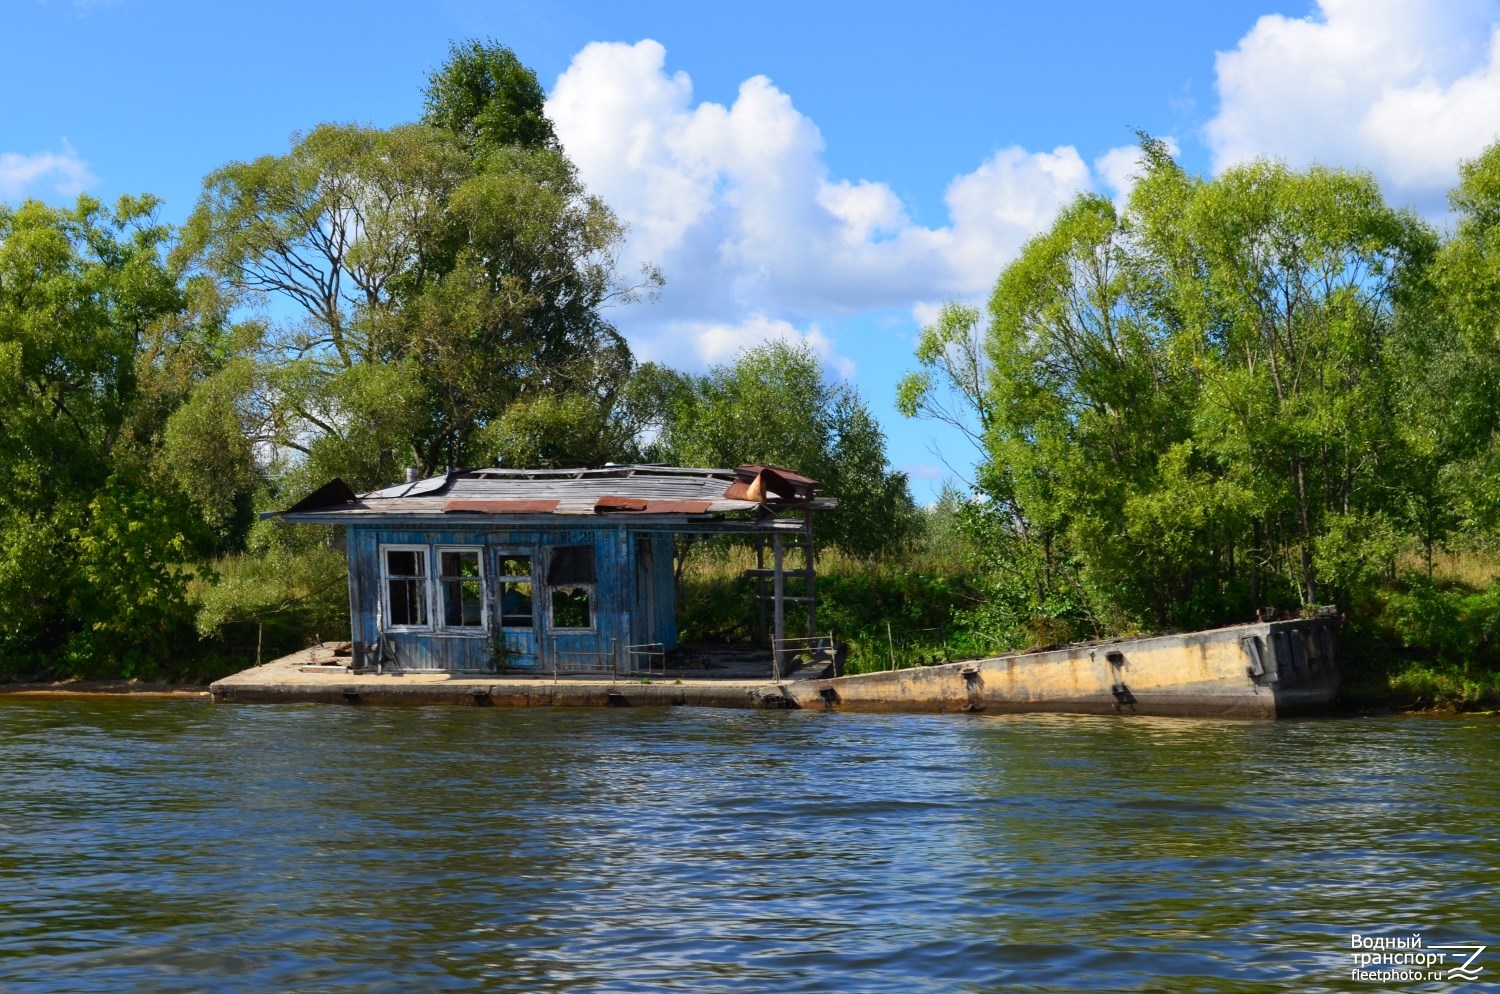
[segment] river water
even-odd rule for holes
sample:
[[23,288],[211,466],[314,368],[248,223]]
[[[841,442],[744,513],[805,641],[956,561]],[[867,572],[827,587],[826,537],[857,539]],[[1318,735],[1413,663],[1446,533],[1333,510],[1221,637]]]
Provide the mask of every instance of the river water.
[[1500,977],[1500,718],[1388,717],[1266,723],[1059,716],[889,716],[678,709],[536,710],[211,705],[200,700],[0,699],[0,991],[518,991],[1299,991],[1464,990],[1464,982],[1384,983],[1352,977],[1351,936],[1422,936],[1424,944],[1487,944],[1477,990]]

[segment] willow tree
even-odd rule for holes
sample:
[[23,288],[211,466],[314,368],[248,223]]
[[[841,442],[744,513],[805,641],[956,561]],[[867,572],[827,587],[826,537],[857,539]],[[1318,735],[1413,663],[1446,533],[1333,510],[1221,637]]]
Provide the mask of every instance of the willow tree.
[[[624,229],[607,206],[587,193],[546,126],[503,127],[510,118],[545,122],[539,88],[469,86],[472,66],[486,51],[460,48],[451,64],[433,75],[428,122],[383,129],[325,124],[296,140],[288,153],[225,166],[211,174],[185,232],[183,252],[242,303],[263,305],[251,387],[244,395],[245,428],[252,437],[273,449],[299,452],[298,464],[312,476],[341,475],[357,485],[391,480],[407,464],[426,469],[493,462],[506,411],[544,396],[599,395],[632,368],[628,349],[601,309],[634,293],[616,266]],[[602,426],[577,426],[583,455],[593,454]],[[654,287],[660,276],[648,270],[639,284]]]
[[1230,169],[1213,181],[1173,186],[1178,201],[1163,211],[1148,183],[1139,190],[1142,237],[1169,281],[1174,319],[1180,323],[1179,349],[1191,365],[1200,393],[1195,412],[1195,437],[1254,497],[1251,550],[1254,562],[1291,581],[1302,605],[1345,595],[1351,583],[1392,555],[1392,494],[1399,489],[1392,354],[1405,333],[1403,310],[1433,253],[1436,237],[1413,213],[1389,208],[1371,176],[1316,166],[1298,173],[1279,163],[1257,162]]
[[1433,269],[1433,302],[1427,313],[1422,348],[1414,350],[1413,383],[1404,421],[1422,439],[1432,458],[1425,475],[1430,484],[1430,505],[1423,503],[1428,551],[1454,530],[1462,529],[1473,535],[1494,535],[1500,528],[1500,354],[1500,196],[1500,142],[1496,142],[1475,159],[1461,164],[1460,182],[1449,197],[1457,222],[1453,236],[1442,246]]
[[1224,585],[1224,564],[1211,552],[1239,495],[1223,489],[1191,437],[1192,380],[1176,362],[1171,347],[1175,324],[1159,305],[1163,292],[1160,272],[1141,253],[1130,224],[1107,199],[1085,195],[1063,210],[1051,230],[1031,241],[998,281],[990,302],[991,428],[988,438],[989,458],[1015,490],[1016,526],[1033,561],[1038,604],[1050,615],[1069,609],[1094,632],[1176,622],[1204,611]]
[[[985,339],[990,381],[974,405],[983,415],[987,506],[1001,510],[998,532],[1013,582],[996,588],[1017,624],[1027,613],[1070,621],[1070,633],[1212,623],[1247,616],[1257,605],[1345,600],[1350,589],[1390,563],[1411,520],[1404,510],[1420,483],[1413,439],[1400,417],[1435,238],[1414,215],[1387,207],[1369,176],[1318,167],[1299,172],[1273,162],[1246,163],[1209,180],[1183,173],[1159,141],[1143,141],[1143,171],[1123,212],[1104,198],[1081,195],[1002,272],[991,298]],[[946,365],[925,361],[928,376],[908,382],[907,409],[916,415],[945,377],[964,395],[951,358]]]
[[0,495],[0,672],[55,670],[83,675],[130,675],[169,668],[193,640],[187,583],[213,547],[212,529],[175,478],[175,467],[163,457],[163,433],[188,392],[214,370],[223,351],[218,316],[164,259],[171,230],[156,221],[154,199],[125,197],[111,210],[85,196],[72,208],[53,208],[34,201],[0,209],[0,469],[8,483]]

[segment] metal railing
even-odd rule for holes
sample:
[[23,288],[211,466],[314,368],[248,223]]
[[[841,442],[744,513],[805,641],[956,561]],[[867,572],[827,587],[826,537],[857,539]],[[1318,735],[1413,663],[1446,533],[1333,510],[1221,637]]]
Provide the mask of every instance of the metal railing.
[[555,682],[560,675],[609,675],[613,677],[619,675],[616,648],[616,639],[610,638],[608,650],[560,650],[560,636],[552,636],[551,669]]
[[829,662],[838,662],[840,657],[832,631],[808,637],[790,637],[779,639],[772,639],[772,682],[780,682],[782,677],[783,661],[791,657],[808,654],[814,662],[821,658]]
[[660,673],[666,675],[666,648],[664,643],[654,642],[626,646],[626,672],[631,675]]

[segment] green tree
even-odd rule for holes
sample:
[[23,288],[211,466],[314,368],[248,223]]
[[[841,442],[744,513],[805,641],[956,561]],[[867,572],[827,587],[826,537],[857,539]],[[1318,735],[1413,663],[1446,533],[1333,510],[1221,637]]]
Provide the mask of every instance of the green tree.
[[556,148],[504,149],[476,167],[454,135],[422,124],[384,130],[325,124],[297,142],[289,154],[225,166],[206,179],[204,196],[186,228],[185,250],[241,303],[270,297],[294,308],[295,317],[271,322],[249,352],[257,371],[239,400],[255,442],[296,453],[312,475],[341,476],[358,486],[389,482],[408,464],[422,468],[491,463],[498,422],[517,403],[561,412],[579,405],[536,398],[598,393],[601,369],[624,381],[632,365],[627,345],[600,313],[607,304],[633,296],[614,265],[623,229],[603,204],[583,191],[570,164]]
[[[1318,550],[1324,531],[1341,517],[1386,514],[1392,385],[1389,358],[1411,273],[1421,273],[1435,248],[1435,237],[1412,213],[1388,208],[1370,176],[1317,167],[1298,173],[1278,164],[1256,163],[1234,168],[1212,182],[1196,185],[1182,223],[1171,233],[1148,229],[1145,236],[1160,245],[1203,394],[1197,433],[1208,451],[1239,469],[1239,477],[1265,510],[1259,523],[1272,544],[1291,549],[1295,557],[1288,570],[1303,604],[1317,604],[1323,591],[1340,596],[1347,579],[1320,567]],[[1184,228],[1189,253],[1181,254]]]
[[905,417],[939,421],[958,430],[982,456],[994,418],[991,406],[991,371],[985,345],[987,334],[979,309],[950,300],[943,305],[936,320],[923,329],[916,352],[920,369],[903,377],[897,389],[897,409]]
[[1450,204],[1457,217],[1456,232],[1441,248],[1432,272],[1433,304],[1420,326],[1427,332],[1411,352],[1409,401],[1403,421],[1421,435],[1423,452],[1431,455],[1425,476],[1431,485],[1422,505],[1424,519],[1436,519],[1428,530],[1437,541],[1459,527],[1473,533],[1494,534],[1500,527],[1500,396],[1500,240],[1500,145],[1498,141],[1477,158],[1461,165],[1459,186],[1451,193]]
[[839,509],[819,521],[820,535],[850,553],[865,555],[893,549],[912,535],[918,523],[905,475],[891,469],[886,460],[884,435],[853,385],[828,380],[818,358],[808,346],[777,340],[743,351],[733,364],[717,366],[701,377],[682,377],[657,445],[668,461],[696,466],[777,465],[818,479],[822,495],[839,499]]
[[457,135],[474,158],[508,147],[540,148],[558,146],[553,126],[545,111],[545,94],[534,72],[520,61],[511,49],[491,40],[484,42],[472,39],[450,45],[448,61],[430,75],[425,94],[424,123]]
[[219,314],[196,309],[204,302],[164,260],[171,231],[155,221],[153,199],[123,197],[112,212],[86,196],[72,208],[52,208],[36,202],[0,208],[0,467],[10,482],[0,499],[0,671],[34,671],[49,665],[85,675],[162,669],[191,641],[187,578],[212,550],[214,537],[161,453],[165,425],[193,384],[211,374],[222,351]]
[[1427,335],[1425,277],[1437,240],[1413,214],[1388,208],[1370,177],[1318,167],[1299,172],[1269,161],[1243,164],[1209,181],[1184,174],[1160,143],[1143,136],[1144,170],[1123,213],[1100,196],[1081,195],[1003,271],[991,298],[985,340],[988,383],[974,391],[976,313],[953,307],[925,334],[917,357],[924,370],[903,383],[902,408],[913,416],[941,416],[932,399],[945,384],[976,415],[986,453],[978,482],[999,628],[1021,633],[1044,618],[1062,620],[1067,635],[1208,624],[1245,616],[1260,602],[1339,600],[1386,568],[1418,522],[1440,530],[1442,451],[1422,440],[1432,427],[1402,416]]
[[289,155],[227,165],[206,178],[204,194],[186,226],[180,257],[215,278],[233,304],[261,306],[260,335],[240,344],[251,375],[241,378],[233,402],[245,412],[246,433],[257,445],[298,452],[324,473],[371,483],[393,478],[408,461],[424,412],[418,402],[420,370],[401,350],[401,289],[424,278],[445,251],[425,205],[450,197],[469,167],[457,144],[425,128],[375,129],[325,126],[297,141]]

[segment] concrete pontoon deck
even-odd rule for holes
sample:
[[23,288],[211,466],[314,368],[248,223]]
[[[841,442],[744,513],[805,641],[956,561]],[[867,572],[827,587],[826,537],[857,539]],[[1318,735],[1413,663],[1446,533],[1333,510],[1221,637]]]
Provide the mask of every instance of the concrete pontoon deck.
[[713,669],[680,670],[626,676],[534,673],[454,674],[440,672],[352,673],[346,658],[335,654],[335,643],[326,643],[241,672],[214,683],[210,689],[213,701],[231,703],[299,702],[505,706],[701,706],[727,708],[787,708],[800,706],[791,692],[791,686],[821,674],[822,670],[803,668],[775,682],[768,674],[769,664],[719,666]]

